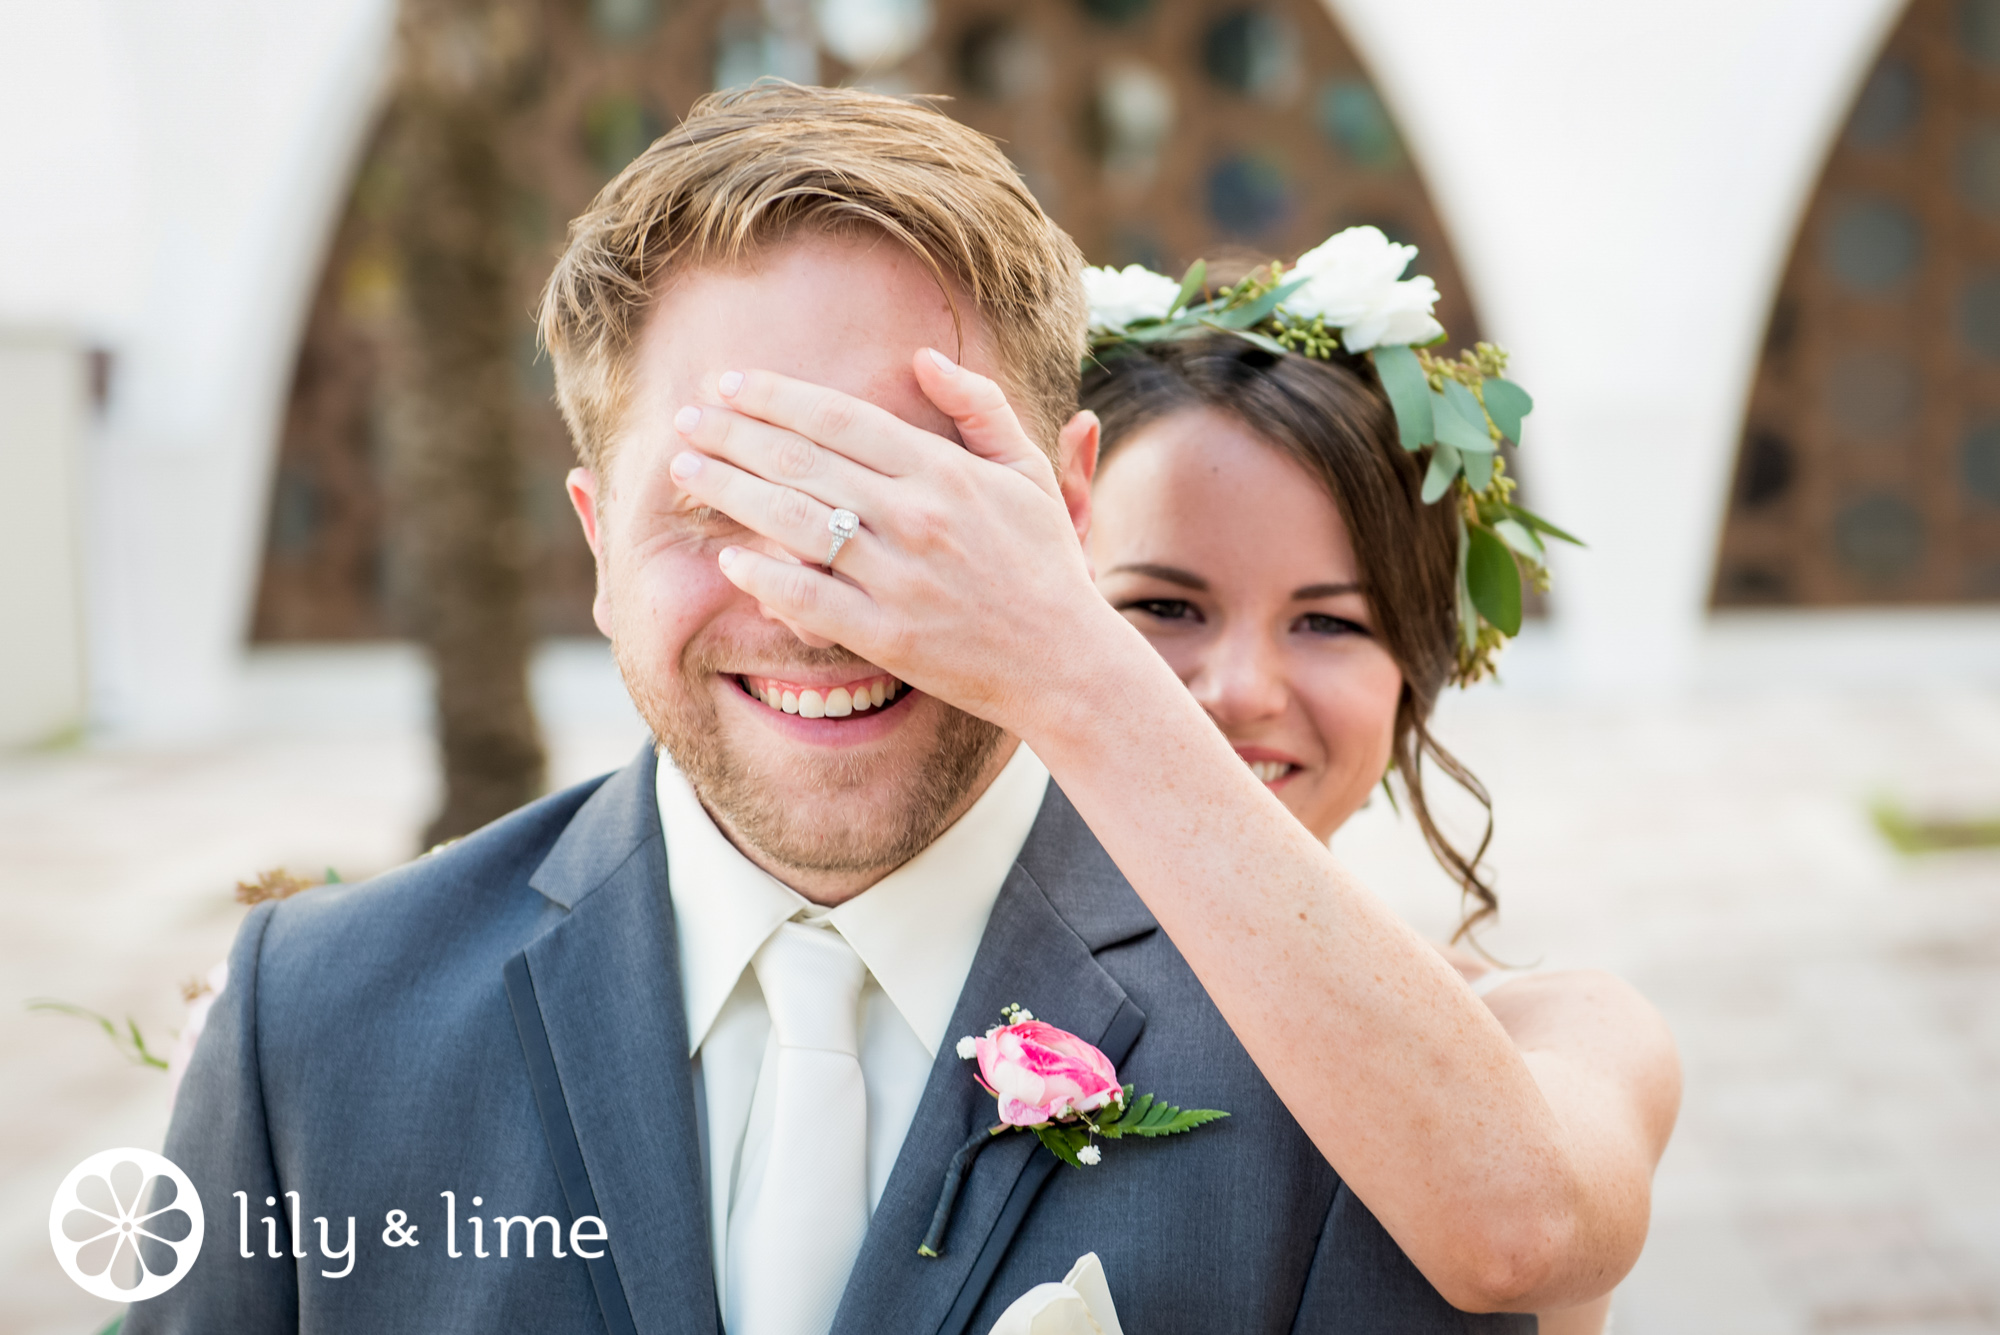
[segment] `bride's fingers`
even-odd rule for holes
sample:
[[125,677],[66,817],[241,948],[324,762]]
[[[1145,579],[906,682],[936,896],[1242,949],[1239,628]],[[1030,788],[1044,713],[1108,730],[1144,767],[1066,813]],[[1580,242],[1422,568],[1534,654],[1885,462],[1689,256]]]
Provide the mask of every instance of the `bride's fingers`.
[[726,373],[717,385],[731,408],[814,441],[866,468],[893,478],[915,472],[924,462],[927,444],[936,438],[878,406],[839,391],[763,370]]
[[952,419],[966,448],[973,454],[1023,473],[1052,495],[1059,495],[1054,473],[1045,455],[1025,431],[1000,385],[990,378],[961,367],[936,349],[924,348],[914,355],[913,366],[921,388],[937,407]]
[[707,455],[722,460],[773,483],[790,486],[831,506],[863,507],[875,494],[869,483],[880,479],[880,475],[792,431],[722,407],[687,405],[675,416],[675,427],[684,440]]
[[865,656],[863,646],[871,643],[871,631],[876,623],[876,608],[865,592],[814,567],[782,561],[745,547],[727,547],[719,554],[718,563],[725,577],[794,629],[803,629],[834,640]]
[[[670,475],[685,494],[776,543],[803,562],[825,563],[833,540],[829,525],[834,508],[800,490],[768,481],[731,464],[689,450],[676,455],[669,464]],[[853,543],[843,548],[841,564],[850,573],[858,558],[865,559],[863,552],[849,550]]]

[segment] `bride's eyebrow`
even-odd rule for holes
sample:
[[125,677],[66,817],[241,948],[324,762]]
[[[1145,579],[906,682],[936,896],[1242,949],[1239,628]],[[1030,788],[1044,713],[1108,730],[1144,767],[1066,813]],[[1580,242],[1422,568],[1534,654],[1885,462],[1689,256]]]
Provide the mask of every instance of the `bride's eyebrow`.
[[1178,568],[1150,563],[1134,563],[1117,566],[1109,573],[1132,573],[1157,579],[1199,592],[1206,592],[1209,587],[1206,581],[1199,576]]
[[1303,587],[1295,591],[1291,597],[1296,601],[1302,601],[1360,593],[1363,589],[1357,582],[1317,584]]

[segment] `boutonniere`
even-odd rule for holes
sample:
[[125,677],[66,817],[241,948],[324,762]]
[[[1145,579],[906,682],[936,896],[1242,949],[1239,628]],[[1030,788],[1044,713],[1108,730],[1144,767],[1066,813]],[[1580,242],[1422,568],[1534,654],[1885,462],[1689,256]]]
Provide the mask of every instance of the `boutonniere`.
[[997,1099],[999,1123],[976,1133],[953,1157],[928,1234],[918,1250],[925,1257],[940,1256],[957,1193],[975,1155],[1002,1132],[1031,1131],[1059,1160],[1079,1169],[1099,1165],[1104,1155],[1097,1141],[1133,1136],[1156,1137],[1178,1134],[1230,1115],[1222,1110],[1180,1108],[1148,1094],[1134,1098],[1134,1086],[1121,1084],[1113,1064],[1099,1049],[1075,1035],[1036,1019],[1017,1003],[1004,1009],[1001,1022],[982,1037],[966,1036],[957,1043],[957,1056],[979,1063],[975,1079]]

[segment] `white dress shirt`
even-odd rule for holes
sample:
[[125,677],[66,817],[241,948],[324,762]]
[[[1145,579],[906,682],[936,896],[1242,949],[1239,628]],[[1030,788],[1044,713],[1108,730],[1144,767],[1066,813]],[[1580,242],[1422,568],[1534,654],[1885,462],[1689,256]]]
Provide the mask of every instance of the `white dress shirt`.
[[868,969],[862,992],[861,1064],[867,1096],[869,1209],[878,1203],[926,1085],[937,1051],[950,1040],[947,1029],[999,892],[1039,812],[1050,776],[1025,745],[1020,745],[1000,774],[969,810],[922,853],[859,895],[832,909],[816,906],[753,864],[721,833],[675,766],[662,753],[657,770],[657,795],[668,858],[681,981],[708,1181],[712,1250],[718,1294],[726,1292],[726,1236],[744,1143],[756,1133],[749,1120],[771,1026],[765,1002],[749,962],[775,930],[788,920],[820,924],[840,933]]

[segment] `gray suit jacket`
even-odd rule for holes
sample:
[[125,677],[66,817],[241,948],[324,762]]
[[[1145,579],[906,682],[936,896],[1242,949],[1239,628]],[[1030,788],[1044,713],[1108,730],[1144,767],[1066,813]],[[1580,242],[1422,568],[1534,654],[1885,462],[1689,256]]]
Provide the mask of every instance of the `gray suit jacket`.
[[[541,800],[443,851],[361,885],[323,888],[252,912],[231,955],[231,973],[182,1088],[165,1151],[198,1185],[208,1223],[202,1254],[181,1285],[132,1309],[126,1335],[288,1332],[604,1332],[609,1335],[718,1335],[704,1176],[670,908],[670,869],[655,808],[651,750],[617,773]],[[1140,1090],[1234,1116],[1184,1137],[1112,1143],[1095,1169],[1064,1168],[1028,1134],[1000,1136],[971,1166],[941,1258],[917,1255],[951,1156],[994,1110],[950,1048],[941,1052],[839,1308],[834,1335],[982,1335],[1011,1300],[1093,1250],[1102,1256],[1125,1329],[1140,1335],[1199,1333],[1532,1331],[1533,1317],[1471,1316],[1449,1308],[1319,1155],[1261,1077],[1177,951],[1054,786],[1003,888],[957,1007],[952,1033],[984,1031],[1012,1001],[1098,1044]],[[547,1222],[529,1258],[517,1223],[500,1258],[495,1216],[604,1219],[610,1242],[598,1260],[551,1257]],[[353,1215],[357,1253],[351,1274],[320,1255],[320,1216],[337,1252]],[[297,1192],[305,1259],[289,1254],[288,1192]],[[389,1210],[417,1226],[415,1246],[387,1244]],[[456,1193],[458,1258],[447,1256],[444,1191]],[[467,1215],[481,1215],[488,1258],[474,1256]],[[268,1257],[266,1219],[286,1256]]]

